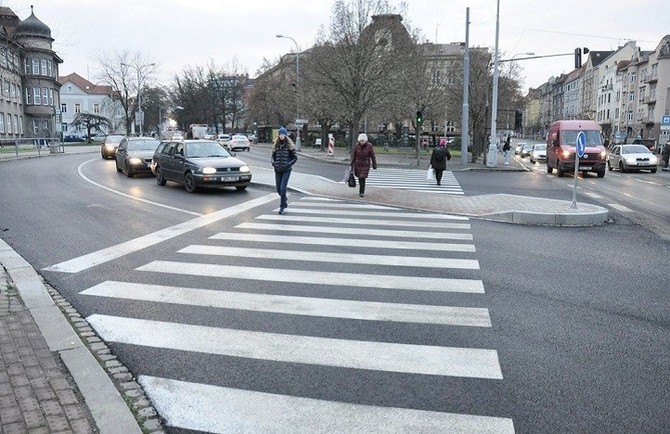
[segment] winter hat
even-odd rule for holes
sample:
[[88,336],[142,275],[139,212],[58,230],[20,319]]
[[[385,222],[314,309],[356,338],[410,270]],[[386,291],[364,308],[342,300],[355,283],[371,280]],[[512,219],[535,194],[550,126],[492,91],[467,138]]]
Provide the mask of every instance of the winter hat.
[[283,135],[287,135],[288,133],[287,129],[283,127],[282,126],[279,130],[278,134]]
[[446,143],[446,139],[440,139],[439,144],[439,146],[446,146],[447,142]]
[[366,142],[368,141],[368,137],[367,136],[365,133],[360,133],[358,137],[358,141],[361,142],[361,141]]

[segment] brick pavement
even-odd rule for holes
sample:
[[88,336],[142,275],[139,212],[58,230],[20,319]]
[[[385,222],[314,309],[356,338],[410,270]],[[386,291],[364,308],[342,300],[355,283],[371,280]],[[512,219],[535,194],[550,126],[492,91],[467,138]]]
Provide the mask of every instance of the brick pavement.
[[31,314],[24,304],[4,269],[0,268],[0,432],[4,434],[23,433],[93,433],[97,432],[92,416],[65,366],[57,356],[50,351],[45,340]]

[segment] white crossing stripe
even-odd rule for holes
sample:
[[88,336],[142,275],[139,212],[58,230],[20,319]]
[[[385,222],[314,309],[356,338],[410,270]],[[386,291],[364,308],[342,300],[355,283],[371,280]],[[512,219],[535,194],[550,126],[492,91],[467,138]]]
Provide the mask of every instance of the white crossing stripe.
[[389,238],[396,237],[433,239],[437,241],[442,240],[473,240],[472,234],[446,232],[442,233],[430,232],[410,231],[370,229],[366,228],[354,228],[331,226],[297,226],[282,224],[276,224],[249,222],[245,222],[236,226],[235,228],[280,231],[316,233],[324,233],[354,235],[380,236]]
[[261,243],[274,243],[297,244],[328,246],[339,246],[369,248],[442,251],[475,252],[475,246],[471,244],[464,244],[442,243],[439,239],[432,243],[427,242],[391,241],[368,239],[334,238],[320,237],[293,236],[287,237],[287,236],[260,234],[232,233],[219,233],[214,235],[209,239],[226,240],[247,241]]
[[616,203],[612,203],[607,205],[621,212],[634,212],[633,210],[623,205],[621,205]]
[[425,222],[418,221],[416,220],[427,219],[434,221],[437,220],[468,220],[468,217],[459,216],[455,216],[444,214],[410,212],[401,212],[383,211],[379,212],[371,211],[362,211],[342,209],[337,210],[327,209],[320,210],[318,209],[304,208],[298,207],[304,204],[299,203],[297,208],[292,205],[290,209],[291,214],[319,214],[333,216],[347,215],[351,216],[372,217],[399,218],[407,218],[411,220],[413,225],[421,225]]
[[424,305],[301,297],[250,293],[157,285],[112,281],[106,281],[85,290],[81,294],[95,296],[119,298],[134,300],[218,308],[334,318],[380,321],[484,327],[492,327],[488,309],[463,307]]
[[76,273],[135,252],[197,229],[248,210],[276,199],[276,195],[269,194],[264,196],[202,216],[132,240],[60,263],[45,268],[43,270],[70,273]]
[[412,276],[381,275],[354,273],[344,273],[321,271],[280,269],[223,265],[168,261],[154,261],[139,267],[135,270],[173,274],[218,277],[224,277],[228,279],[241,279],[282,282],[341,286],[362,288],[397,289],[402,290],[471,293],[485,293],[482,280],[439,278]]
[[511,434],[515,432],[512,419],[505,418],[366,405],[330,401],[230,388],[143,375],[137,379],[169,426],[189,430],[216,433],[259,433],[292,434],[299,432],[339,434],[364,433],[396,434],[405,433],[424,433],[445,434],[450,433]]
[[359,225],[380,226],[404,226],[411,227],[453,229],[469,230],[471,227],[469,223],[454,223],[436,222],[432,221],[428,222],[420,222],[405,220],[400,220],[396,221],[390,220],[354,219],[319,217],[312,217],[306,216],[292,215],[290,206],[287,210],[287,215],[261,215],[255,218],[262,220],[281,221],[285,222],[290,221],[291,223],[296,222],[323,223]]
[[590,197],[595,199],[599,199],[603,197],[602,196],[598,194],[591,192],[586,192],[586,191],[581,194],[583,194]]
[[301,251],[289,250],[244,248],[225,246],[192,245],[179,250],[178,253],[225,256],[240,258],[256,258],[301,261],[373,265],[383,265],[407,267],[424,267],[470,269],[479,269],[479,260],[446,258],[379,255],[344,253],[334,253],[314,251]]
[[416,374],[495,379],[503,379],[496,350],[466,348],[351,340],[251,331],[130,318],[93,314],[86,319],[105,341],[125,344],[255,359],[336,367]]

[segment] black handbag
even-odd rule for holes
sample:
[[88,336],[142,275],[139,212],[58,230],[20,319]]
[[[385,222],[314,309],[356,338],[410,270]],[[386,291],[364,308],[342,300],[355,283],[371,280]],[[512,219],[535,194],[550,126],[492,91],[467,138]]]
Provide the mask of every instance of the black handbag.
[[349,174],[349,177],[347,182],[349,187],[356,187],[356,180],[354,175],[353,172]]

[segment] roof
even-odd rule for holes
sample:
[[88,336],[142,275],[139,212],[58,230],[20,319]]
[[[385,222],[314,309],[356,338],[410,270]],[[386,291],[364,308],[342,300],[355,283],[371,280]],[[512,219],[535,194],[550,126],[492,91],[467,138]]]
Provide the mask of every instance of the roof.
[[615,52],[613,51],[589,51],[589,56],[591,60],[591,62],[594,67],[599,65],[602,61]]
[[16,31],[15,32],[16,36],[33,36],[51,39],[52,40],[50,28],[35,16],[33,10],[33,6],[31,6],[31,15],[27,18],[19,23],[16,27]]
[[88,94],[93,95],[111,95],[113,92],[112,87],[107,85],[96,85],[75,73],[71,73],[71,74],[64,76],[59,77],[58,80],[61,85],[65,85],[67,82],[71,82],[83,91]]

